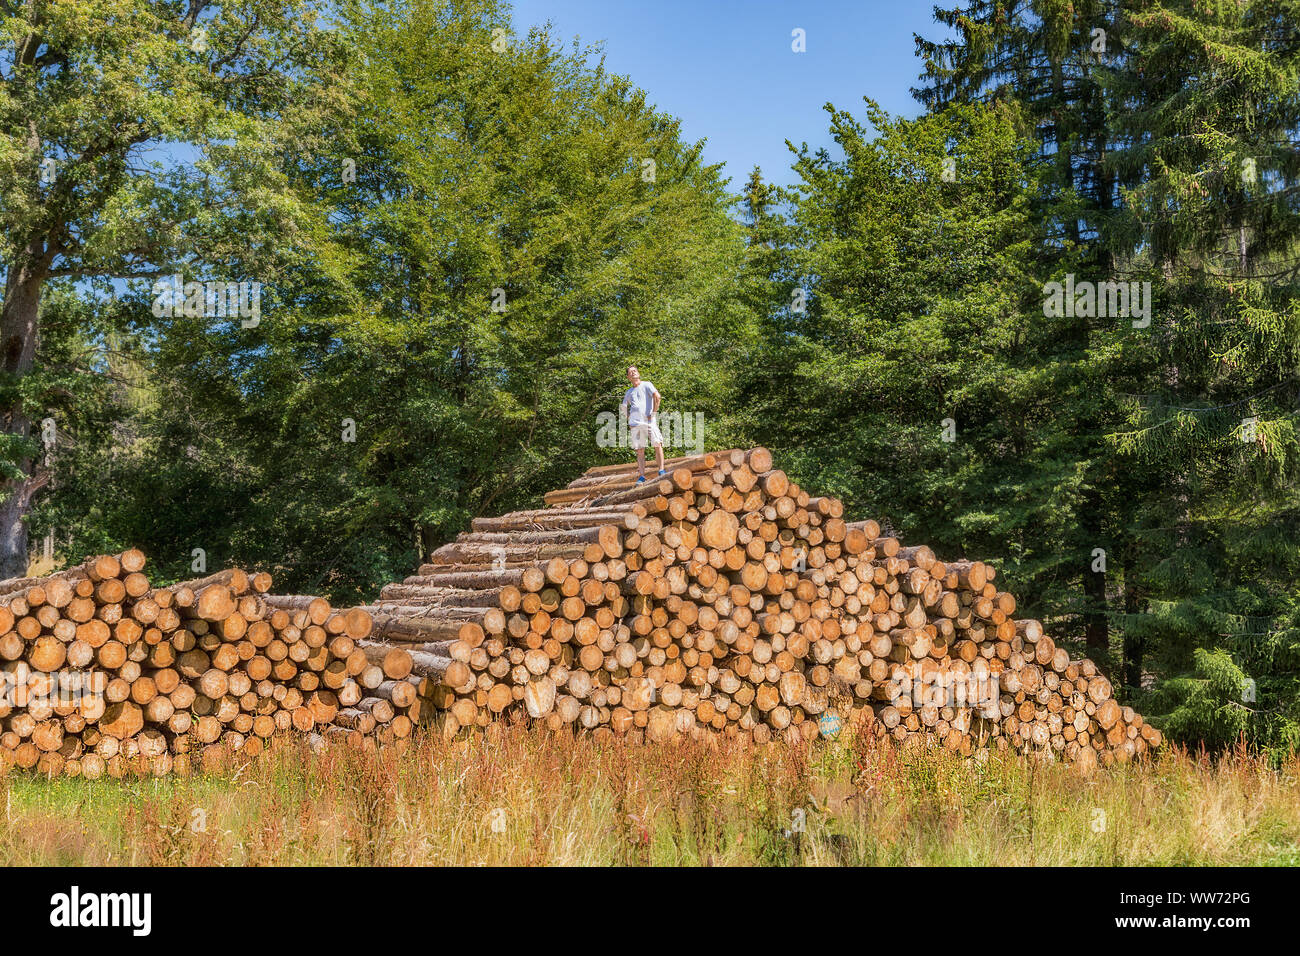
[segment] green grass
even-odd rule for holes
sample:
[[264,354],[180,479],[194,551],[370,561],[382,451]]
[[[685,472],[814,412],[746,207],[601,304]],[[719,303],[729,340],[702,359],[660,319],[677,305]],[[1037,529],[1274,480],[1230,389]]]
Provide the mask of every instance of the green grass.
[[1300,761],[1275,769],[1241,752],[1200,759],[1172,751],[1144,764],[1117,767],[1083,778],[1061,764],[990,754],[983,763],[921,748],[905,752],[847,740],[807,748],[604,743],[515,727],[456,742],[420,737],[403,752],[366,753],[338,746],[316,755],[290,740],[260,758],[185,777],[87,781],[12,773],[1,779],[0,862],[4,865],[416,864],[883,865],[1300,865]]

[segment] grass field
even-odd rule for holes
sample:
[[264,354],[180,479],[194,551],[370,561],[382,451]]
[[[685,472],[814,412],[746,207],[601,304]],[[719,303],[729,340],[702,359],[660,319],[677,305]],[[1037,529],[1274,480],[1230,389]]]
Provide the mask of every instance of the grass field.
[[1172,751],[1143,766],[1113,768],[1084,779],[1058,764],[991,755],[983,764],[937,751],[898,752],[845,740],[799,749],[606,744],[514,728],[455,743],[421,737],[404,752],[364,753],[340,747],[316,755],[292,742],[254,761],[182,778],[84,781],[13,773],[0,780],[5,810],[0,820],[0,861],[3,865],[618,864],[685,865],[717,864],[1300,865],[1300,760],[1276,770],[1242,753],[1201,759]]

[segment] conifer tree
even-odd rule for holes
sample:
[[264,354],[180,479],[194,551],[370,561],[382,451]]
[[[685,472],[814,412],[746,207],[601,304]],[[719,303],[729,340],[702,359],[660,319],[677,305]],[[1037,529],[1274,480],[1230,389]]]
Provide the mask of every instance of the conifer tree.
[[[1107,163],[1110,136],[1099,74],[1106,64],[1122,62],[1123,50],[1117,18],[1121,3],[1106,0],[968,0],[956,7],[935,7],[935,19],[957,32],[957,38],[943,42],[915,39],[925,68],[915,96],[931,109],[953,102],[1016,102],[1026,118],[1027,131],[1038,140],[1041,189],[1036,198],[1040,282],[1075,274],[1093,283],[1113,279],[1113,262],[1099,237],[1117,197],[1115,176]],[[1095,317],[1070,311],[1056,317],[1056,340],[1071,354],[1057,357],[1073,370],[1067,378],[1072,432],[1080,437],[1081,502],[1076,515],[1082,542],[1070,578],[1080,587],[1069,602],[1083,623],[1089,653],[1105,664],[1111,647],[1107,557],[1096,552],[1122,552],[1125,503],[1134,499],[1125,489],[1127,478],[1116,473],[1107,454],[1099,454],[1101,437],[1121,416],[1109,392],[1107,371],[1091,358],[1106,353],[1114,329],[1099,325]]]
[[[1138,380],[1129,426],[1116,434],[1116,448],[1133,466],[1159,475],[1165,493],[1145,496],[1136,559],[1125,580],[1142,612],[1128,620],[1127,677],[1134,684],[1148,666],[1161,674],[1191,674],[1197,685],[1171,684],[1172,727],[1205,728],[1207,688],[1214,688],[1222,706],[1248,715],[1238,729],[1264,744],[1294,748],[1300,719],[1300,639],[1296,589],[1300,574],[1300,451],[1296,431],[1300,392],[1300,152],[1300,4],[1292,0],[1205,4],[1182,0],[1143,0],[1129,4],[1129,62],[1106,76],[1117,175],[1131,185],[1106,239],[1113,253],[1131,269],[1152,276],[1160,290],[1159,311],[1146,340],[1133,349]],[[1230,665],[1243,673],[1236,700],[1222,702],[1223,675]],[[1203,731],[1207,740],[1222,736],[1222,727]]]

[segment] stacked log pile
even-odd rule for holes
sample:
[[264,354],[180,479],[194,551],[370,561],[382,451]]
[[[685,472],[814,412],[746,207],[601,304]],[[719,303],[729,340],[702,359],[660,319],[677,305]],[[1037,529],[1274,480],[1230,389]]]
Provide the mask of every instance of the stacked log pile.
[[838,499],[812,496],[774,466],[768,450],[754,447],[667,461],[664,476],[638,483],[634,466],[600,467],[545,497],[545,508],[474,519],[471,530],[434,552],[414,576],[385,587],[373,605],[339,611],[319,597],[272,595],[270,576],[232,570],[164,588],[151,587],[140,551],[96,558],[47,578],[0,581],[0,764],[89,777],[190,769],[195,759],[259,753],[283,731],[370,747],[400,742],[419,723],[433,722],[446,735],[512,718],[590,733],[660,741],[715,733],[755,740],[808,740],[852,722],[858,732],[907,743],[930,741],[966,755],[985,747],[1054,755],[1086,765],[1128,761],[1161,744],[1160,733],[1114,699],[1110,683],[1090,660],[1073,660],[1033,619],[1015,618],[1016,600],[997,586],[994,568],[975,560],[943,562],[926,546],[905,547],[871,520],[847,522]]
[[436,551],[416,575],[384,588],[374,606],[370,653],[406,647],[422,682],[418,700],[448,734],[518,714],[556,728],[580,728],[598,735],[630,734],[656,740],[714,732],[766,741],[778,737],[809,739],[849,718],[865,732],[902,741],[927,738],[967,755],[982,747],[1051,753],[1084,763],[1126,761],[1160,744],[1160,733],[1113,699],[1111,685],[1090,660],[1072,660],[1033,619],[1015,619],[1016,599],[996,586],[994,569],[978,561],[942,562],[925,546],[905,547],[873,521],[846,522],[838,499],[811,496],[774,467],[768,450],[756,447],[666,461],[666,476],[637,483],[634,465],[596,468],[545,498],[546,508],[474,520],[472,530]]
[[145,555],[135,549],[116,556],[100,556],[49,577],[0,581],[0,772],[11,766],[87,778],[188,770],[194,761],[236,752],[257,756],[278,732],[289,731],[380,743],[410,734],[412,694],[394,687],[394,675],[408,676],[405,651],[363,648],[372,628],[368,613],[355,609],[338,612],[321,598],[271,595],[269,575],[232,570],[165,588],[153,588],[144,573]]

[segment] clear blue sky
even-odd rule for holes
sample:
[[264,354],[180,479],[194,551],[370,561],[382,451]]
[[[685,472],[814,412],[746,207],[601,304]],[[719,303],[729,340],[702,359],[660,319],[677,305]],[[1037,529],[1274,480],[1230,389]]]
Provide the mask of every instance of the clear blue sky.
[[[513,0],[515,31],[551,21],[553,35],[566,42],[577,34],[585,44],[603,42],[607,68],[630,77],[659,109],[681,118],[686,140],[707,139],[705,159],[724,163],[734,189],[740,188],[753,165],[761,165],[766,179],[785,185],[793,181],[785,139],[815,147],[829,144],[825,102],[861,115],[863,95],[870,95],[891,113],[915,116],[920,109],[909,93],[920,71],[912,33],[934,38],[945,34],[932,18],[931,0]],[[792,32],[797,27],[806,31],[806,53],[792,53]]]

